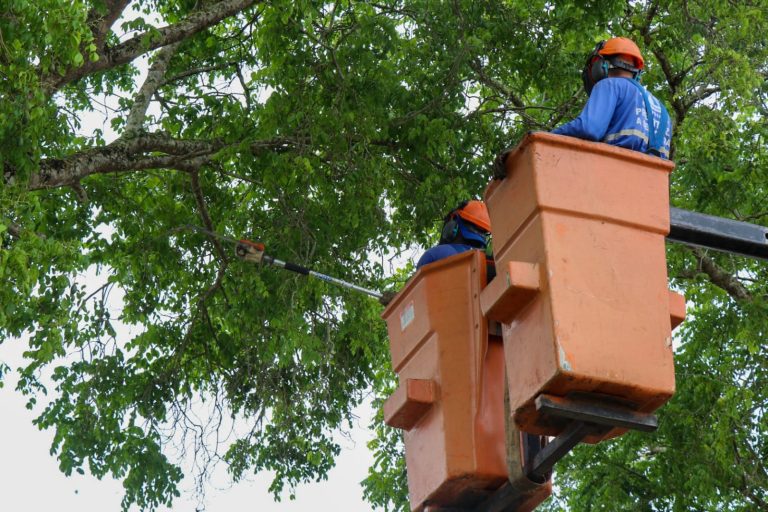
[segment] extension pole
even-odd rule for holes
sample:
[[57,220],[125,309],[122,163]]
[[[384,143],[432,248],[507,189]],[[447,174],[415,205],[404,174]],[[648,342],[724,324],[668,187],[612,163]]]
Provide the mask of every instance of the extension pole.
[[382,295],[380,292],[368,289],[352,283],[330,276],[323,274],[299,265],[289,262],[285,262],[267,255],[263,255],[263,262],[272,265],[301,274],[311,276],[333,284],[364,293],[377,299],[381,299]]
[[277,259],[264,253],[265,245],[242,239],[237,242],[236,253],[242,260],[258,263],[263,263],[272,265],[304,275],[314,277],[333,284],[357,291],[368,295],[377,299],[381,299],[383,295],[377,291],[368,289],[352,283],[333,277],[326,275],[296,264]]

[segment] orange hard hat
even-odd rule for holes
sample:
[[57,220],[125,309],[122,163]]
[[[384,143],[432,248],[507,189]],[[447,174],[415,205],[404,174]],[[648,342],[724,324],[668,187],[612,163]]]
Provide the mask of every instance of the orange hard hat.
[[487,208],[483,201],[476,200],[469,201],[462,207],[457,210],[456,214],[463,219],[475,225],[488,232],[491,232],[491,227],[490,220]]
[[634,66],[639,70],[644,69],[644,60],[639,48],[632,40],[624,37],[615,37],[606,41],[602,48],[598,50],[598,54],[605,56],[622,56],[626,59],[634,62]]

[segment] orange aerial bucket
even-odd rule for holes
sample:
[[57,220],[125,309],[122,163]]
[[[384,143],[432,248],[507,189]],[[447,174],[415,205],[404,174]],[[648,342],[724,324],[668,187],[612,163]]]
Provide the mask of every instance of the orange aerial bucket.
[[[668,178],[674,163],[621,148],[545,133],[529,134],[507,158],[507,178],[491,183],[484,194],[491,219],[498,276],[481,295],[482,311],[502,324],[510,406],[515,423],[522,431],[547,435],[559,435],[564,425],[536,411],[535,399],[542,394],[564,397],[588,397],[619,405],[641,413],[651,413],[673,396],[675,385],[671,329],[684,318],[684,298],[668,290],[664,238],[669,231]],[[624,432],[616,428],[606,433],[585,438],[590,443]]]
[[[508,481],[506,453],[504,398],[504,357],[501,337],[489,337],[487,323],[480,311],[479,295],[486,282],[486,257],[481,251],[468,251],[422,267],[381,314],[388,326],[393,367],[399,376],[400,386],[386,402],[384,408],[385,421],[390,425],[404,430],[404,436],[410,504],[413,511],[423,511],[438,507],[458,508],[471,506],[483,500]],[[522,482],[528,493],[520,510],[531,510],[550,495],[551,483]]]

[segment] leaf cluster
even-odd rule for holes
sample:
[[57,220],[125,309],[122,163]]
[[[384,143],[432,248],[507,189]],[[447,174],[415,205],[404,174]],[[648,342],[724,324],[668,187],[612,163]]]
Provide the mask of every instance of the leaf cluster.
[[[585,98],[578,77],[586,53],[601,39],[615,34],[635,38],[646,55],[645,85],[666,102],[675,120],[672,201],[675,206],[765,224],[768,49],[765,44],[766,8],[760,1],[697,0],[465,1],[382,0],[377,2],[140,0],[8,1],[0,16],[0,278],[0,332],[5,343],[29,336],[18,388],[34,406],[41,393],[50,396],[35,422],[55,431],[54,451],[64,472],[83,471],[124,479],[125,505],[153,509],[177,497],[181,457],[188,451],[203,481],[212,465],[224,460],[236,479],[261,470],[275,471],[274,494],[292,493],[299,482],[325,478],[339,449],[331,433],[351,423],[353,408],[371,388],[384,397],[393,382],[380,306],[368,298],[273,268],[251,266],[234,258],[229,244],[204,232],[263,241],[271,256],[372,288],[388,287],[386,260],[434,242],[439,218],[461,200],[482,195],[494,156],[531,129],[550,129],[577,113]],[[669,272],[675,286],[687,295],[691,310],[677,353],[679,392],[663,413],[657,436],[628,435],[618,441],[578,450],[558,471],[560,501],[577,510],[743,510],[765,508],[764,363],[766,272],[764,264],[687,248],[669,248]],[[405,486],[399,436],[377,421],[376,463],[364,486],[369,501],[388,510],[404,510]],[[93,115],[107,113],[95,129]]]

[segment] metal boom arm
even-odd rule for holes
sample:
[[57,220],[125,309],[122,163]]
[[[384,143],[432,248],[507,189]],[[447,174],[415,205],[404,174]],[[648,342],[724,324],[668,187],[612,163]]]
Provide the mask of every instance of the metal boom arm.
[[768,227],[743,222],[689,211],[677,208],[670,208],[671,229],[667,240],[737,254],[768,261]]

